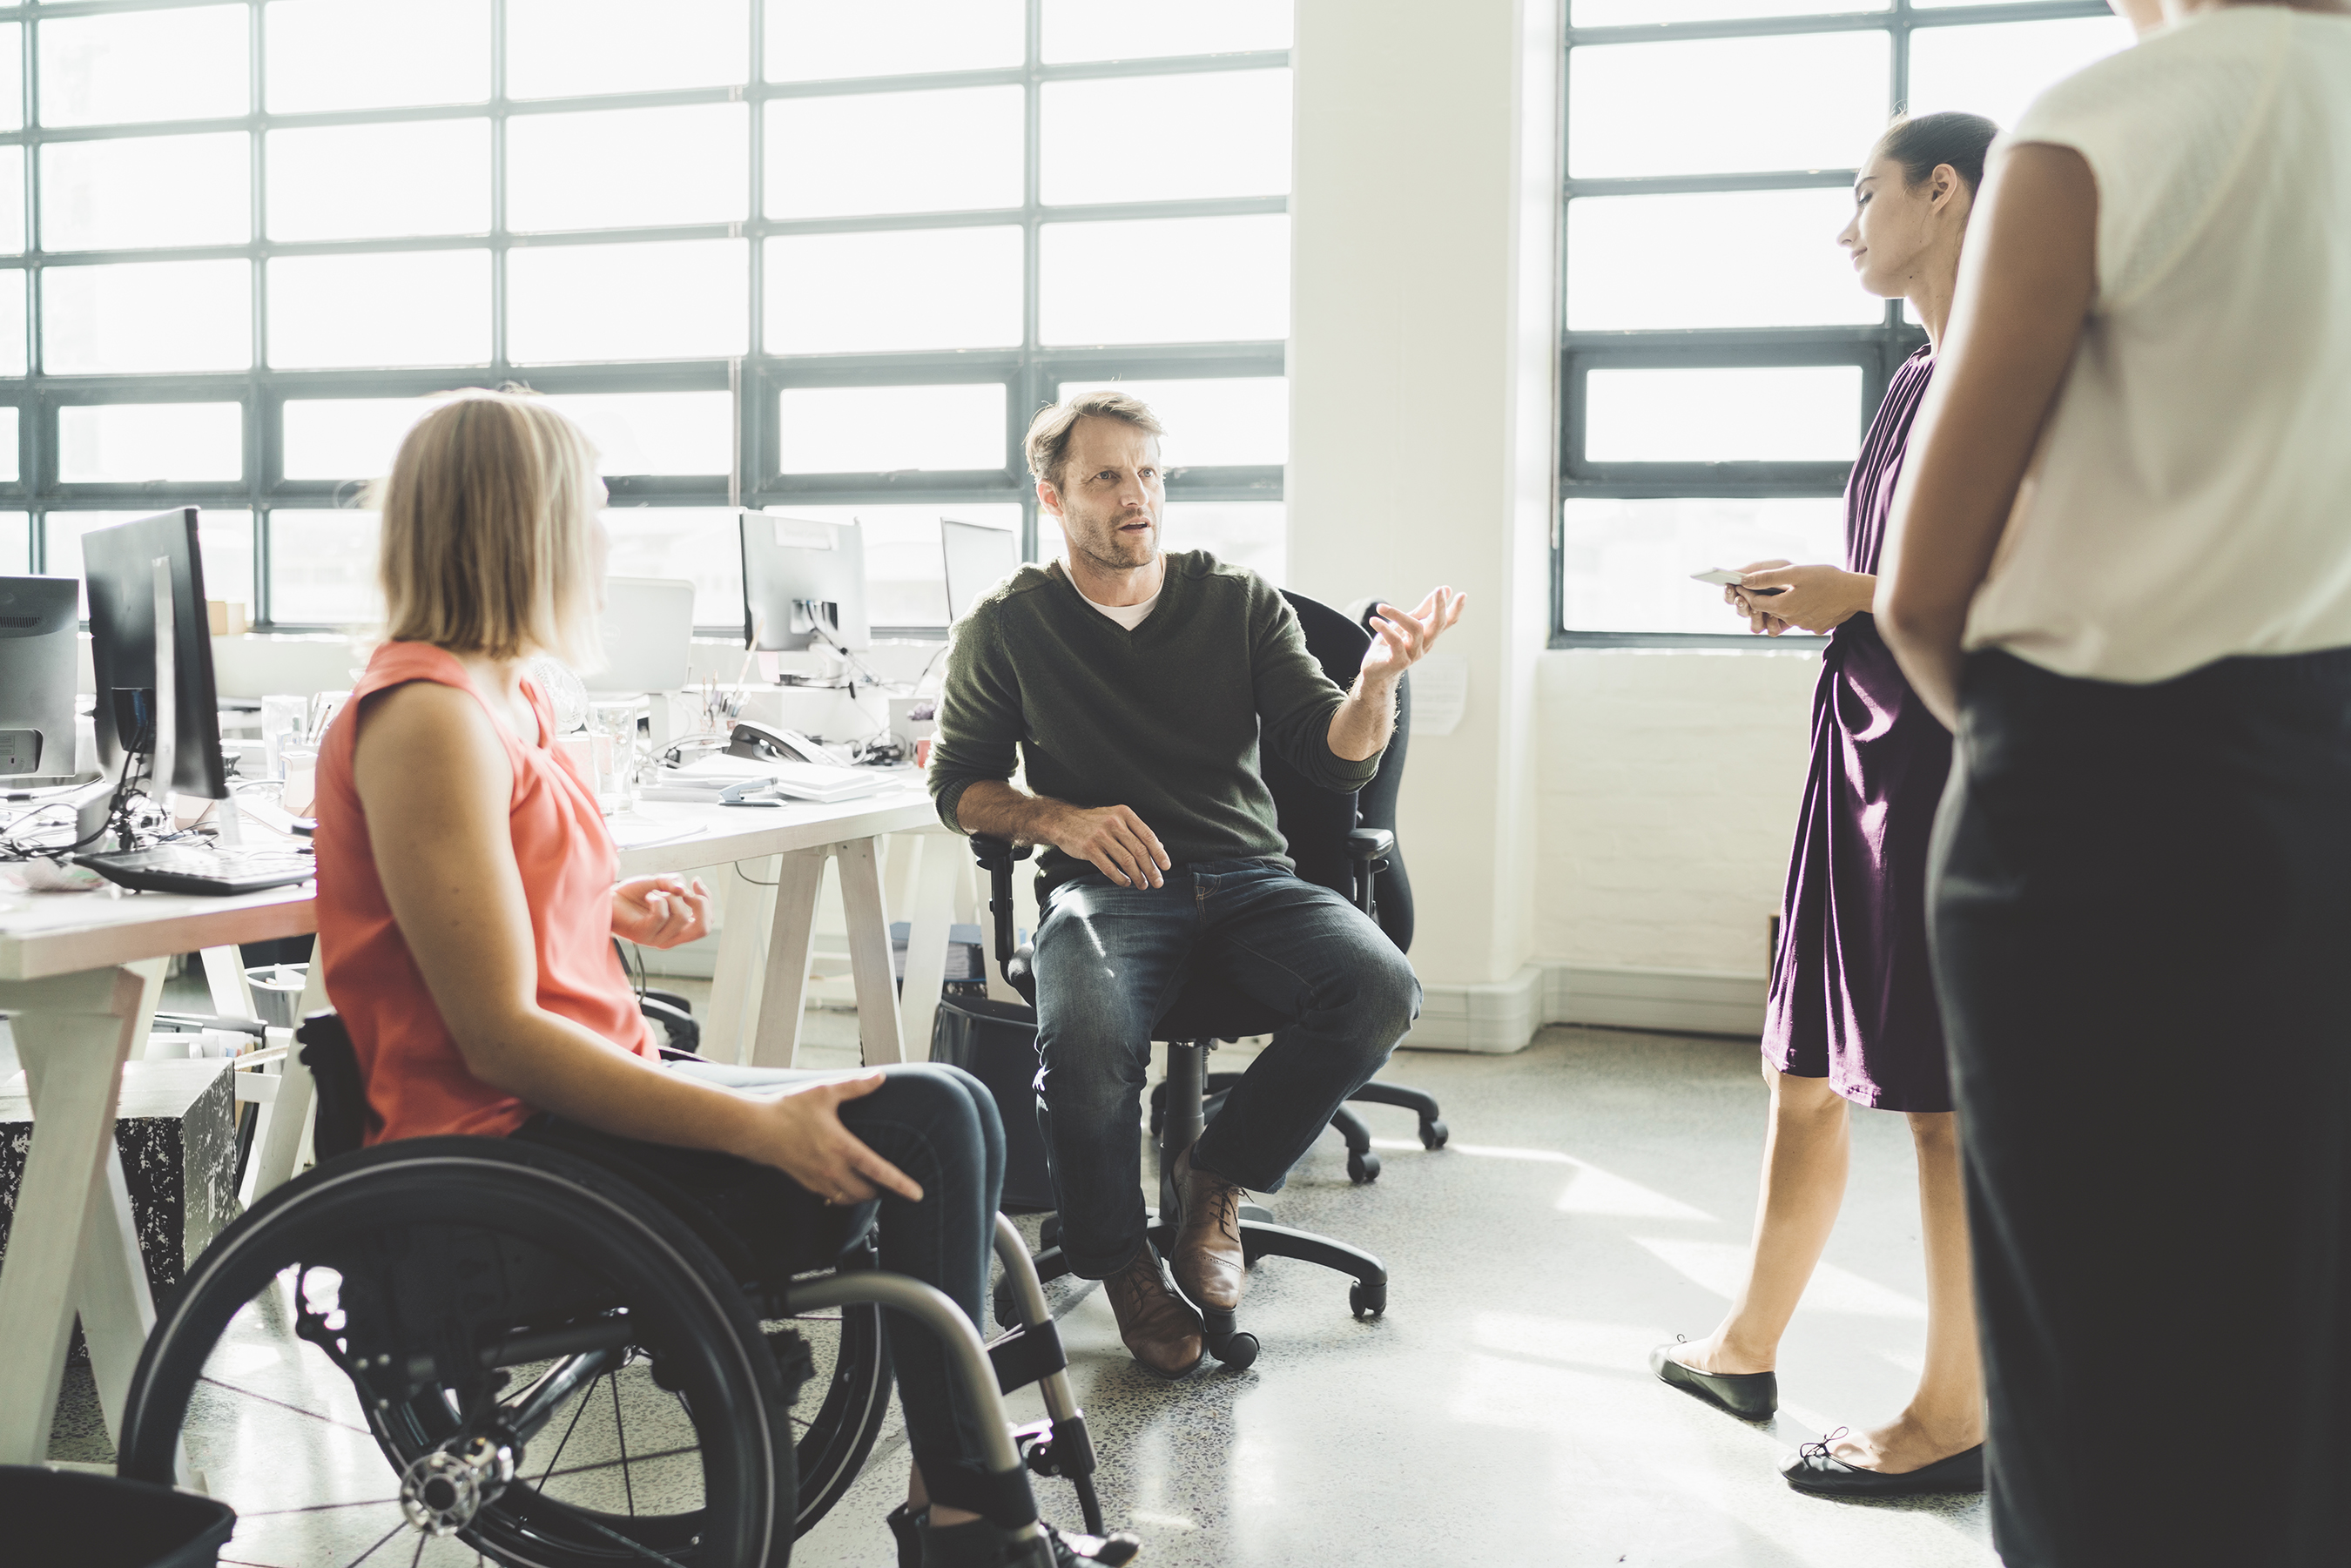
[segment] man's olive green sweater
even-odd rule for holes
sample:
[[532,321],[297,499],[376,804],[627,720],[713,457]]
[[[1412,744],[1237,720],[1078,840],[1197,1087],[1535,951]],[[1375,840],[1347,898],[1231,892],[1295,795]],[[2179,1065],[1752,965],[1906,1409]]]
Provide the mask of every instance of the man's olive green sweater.
[[[1154,831],[1176,864],[1259,857],[1289,863],[1272,799],[1258,767],[1260,746],[1285,758],[1306,779],[1338,792],[1358,790],[1374,776],[1379,760],[1345,761],[1329,749],[1329,723],[1344,696],[1309,653],[1295,613],[1277,591],[1254,572],[1200,552],[1169,552],[1158,603],[1133,632],[1088,605],[1059,563],[1026,566],[980,601],[954,629],[927,779],[944,823],[963,832],[956,804],[974,781],[1010,779],[1018,755],[1029,791],[1084,808],[1126,805]],[[1040,893],[1090,868],[1048,846],[1041,852]]]

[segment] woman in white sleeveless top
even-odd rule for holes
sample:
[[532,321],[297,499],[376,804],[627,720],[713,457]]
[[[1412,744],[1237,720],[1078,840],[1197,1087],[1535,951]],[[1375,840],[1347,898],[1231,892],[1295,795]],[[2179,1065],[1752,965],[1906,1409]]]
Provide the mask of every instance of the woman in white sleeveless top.
[[1937,828],[1929,918],[1967,1161],[1990,1408],[1988,1458],[1996,1542],[2009,1568],[2176,1564],[2341,1565],[2351,1535],[2351,1008],[2339,979],[2351,955],[2351,3],[2116,0],[2144,33],[2139,45],[2050,89],[1992,157],[1939,370],[1915,437],[1876,610],[1911,683],[1957,731],[1958,761]]

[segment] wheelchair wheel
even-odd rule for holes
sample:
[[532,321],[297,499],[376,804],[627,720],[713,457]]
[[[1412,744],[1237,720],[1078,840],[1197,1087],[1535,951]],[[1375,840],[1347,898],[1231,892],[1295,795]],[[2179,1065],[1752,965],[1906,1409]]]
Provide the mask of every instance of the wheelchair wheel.
[[[771,1333],[790,1330],[805,1346],[808,1358],[800,1395],[790,1413],[799,1491],[795,1533],[804,1534],[844,1496],[864,1465],[888,1417],[893,1381],[880,1306],[866,1304],[785,1316],[780,1303],[770,1301],[762,1314],[764,1328]],[[876,1256],[869,1242],[844,1257],[841,1269],[872,1269]]]
[[230,1558],[252,1563],[463,1563],[482,1556],[522,1568],[617,1568],[621,1564],[785,1564],[796,1490],[783,1357],[799,1360],[794,1342],[765,1338],[750,1301],[702,1243],[642,1192],[561,1152],[482,1138],[436,1138],[393,1145],[340,1158],[277,1190],[215,1239],[149,1339],[125,1404],[120,1474],[169,1483],[179,1443],[208,1490],[240,1514]]

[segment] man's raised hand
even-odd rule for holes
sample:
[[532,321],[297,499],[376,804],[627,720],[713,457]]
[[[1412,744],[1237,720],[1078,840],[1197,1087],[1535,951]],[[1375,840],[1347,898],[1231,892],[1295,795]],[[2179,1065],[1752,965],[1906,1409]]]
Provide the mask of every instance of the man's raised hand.
[[1374,637],[1360,666],[1363,675],[1375,684],[1392,684],[1428,652],[1440,635],[1458,621],[1468,596],[1441,586],[1433,591],[1410,612],[1384,602],[1378,605],[1369,626]]

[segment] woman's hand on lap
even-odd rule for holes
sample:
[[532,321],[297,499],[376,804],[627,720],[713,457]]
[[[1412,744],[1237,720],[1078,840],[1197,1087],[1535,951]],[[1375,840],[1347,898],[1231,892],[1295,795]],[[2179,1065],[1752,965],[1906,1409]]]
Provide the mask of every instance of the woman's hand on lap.
[[872,1071],[852,1078],[820,1081],[793,1087],[778,1096],[762,1097],[755,1108],[750,1143],[735,1153],[778,1169],[828,1202],[841,1204],[865,1201],[887,1192],[917,1203],[925,1196],[920,1186],[852,1134],[841,1121],[838,1108],[842,1102],[869,1094],[883,1086],[883,1075]]
[[613,889],[611,927],[616,936],[643,946],[665,950],[697,939],[710,933],[710,893],[698,877],[690,883],[672,873],[626,880]]

